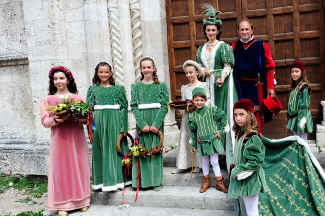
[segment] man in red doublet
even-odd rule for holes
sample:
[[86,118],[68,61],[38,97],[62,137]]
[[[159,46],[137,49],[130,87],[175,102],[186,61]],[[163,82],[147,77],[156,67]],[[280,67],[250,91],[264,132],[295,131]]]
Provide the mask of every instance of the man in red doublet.
[[262,107],[260,107],[263,99],[270,95],[273,97],[275,96],[274,87],[274,70],[275,64],[272,57],[269,45],[265,42],[254,39],[253,31],[254,32],[252,23],[248,20],[243,20],[238,27],[238,33],[241,38],[239,41],[233,43],[232,47],[234,51],[235,60],[234,75],[236,82],[236,86],[239,99],[243,98],[252,100],[254,104],[254,114],[256,115],[259,125],[259,132],[262,132],[263,125],[261,117]]

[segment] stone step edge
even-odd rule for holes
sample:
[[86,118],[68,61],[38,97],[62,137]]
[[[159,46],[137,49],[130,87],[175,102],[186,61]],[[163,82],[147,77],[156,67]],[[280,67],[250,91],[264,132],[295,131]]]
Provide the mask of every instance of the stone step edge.
[[[233,210],[233,203],[232,199],[229,195],[217,190],[213,187],[209,188],[206,193],[199,193],[199,188],[191,186],[162,186],[162,190],[158,192],[153,191],[152,188],[147,190],[140,190],[138,195],[138,199],[135,203],[136,191],[131,191],[129,186],[125,190],[124,197],[124,201],[130,205],[133,206],[159,207],[168,208],[206,209],[217,210]],[[91,203],[99,205],[120,205],[123,203],[123,199],[122,195],[123,191],[113,192],[94,192],[94,190],[91,194]]]
[[[121,216],[132,215],[136,216],[139,215],[150,215],[154,212],[154,215],[167,215],[171,216],[175,215],[180,216],[197,216],[195,215],[206,216],[214,215],[223,216],[233,216],[235,212],[230,210],[220,210],[198,209],[172,208],[162,208],[142,206],[138,207],[134,206],[124,207],[122,205],[114,206],[108,206],[91,204],[87,212],[82,212],[79,210],[70,211],[68,215],[95,216],[108,215],[108,211],[110,215],[117,215]],[[43,212],[43,216],[57,216],[57,211],[47,210]]]

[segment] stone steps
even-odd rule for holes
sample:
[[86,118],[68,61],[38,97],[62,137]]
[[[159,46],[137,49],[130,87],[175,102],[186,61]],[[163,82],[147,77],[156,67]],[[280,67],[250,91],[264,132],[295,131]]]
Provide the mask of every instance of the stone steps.
[[[107,211],[111,215],[214,215],[227,216],[234,215],[233,203],[231,198],[226,194],[215,189],[215,177],[210,167],[210,176],[211,188],[205,193],[199,193],[199,189],[202,183],[203,173],[193,173],[192,179],[190,169],[186,173],[170,174],[175,168],[177,150],[172,150],[164,155],[164,184],[161,191],[156,192],[151,189],[141,190],[140,189],[137,202],[135,202],[136,191],[131,191],[128,186],[125,191],[124,198],[125,202],[129,204],[129,208],[122,207],[123,200],[122,195],[122,191],[116,192],[92,192],[91,197],[91,207],[88,212],[84,213],[77,211],[70,214],[72,215],[107,215]],[[224,155],[220,154],[219,160],[222,174],[225,178],[225,183],[228,187],[229,181],[227,172],[225,165]],[[319,153],[317,147],[311,146],[312,151],[323,167],[325,165],[324,160],[325,152]],[[57,213],[53,213],[46,211],[43,215],[56,215]]]
[[[171,174],[171,172],[177,167],[165,167],[163,168],[164,176],[164,186],[192,186],[197,188],[197,191],[199,191],[199,187],[200,188],[203,181],[203,174],[202,172],[198,173],[193,173],[192,178],[191,177],[191,171],[189,170],[188,172],[175,174]],[[224,177],[224,183],[228,188],[229,182],[228,174],[226,169],[221,169],[221,172]],[[211,186],[215,186],[216,184],[215,176],[213,172],[212,168],[210,168],[210,182]]]
[[[199,193],[199,188],[192,186],[163,186],[161,191],[156,192],[151,189],[144,190],[140,190],[138,196],[138,200],[135,202],[136,191],[132,191],[127,187],[124,194],[124,199],[127,204],[138,207],[143,206],[147,207],[170,208],[198,209],[223,210],[233,211],[233,203],[231,198],[226,194],[211,187],[207,192],[203,193]],[[110,193],[104,192],[92,192],[91,199],[91,204],[102,205],[122,205],[123,201],[122,195],[122,191]]]
[[[109,215],[128,216],[132,215],[133,216],[141,215],[142,216],[198,216],[196,215],[205,216],[233,216],[235,212],[227,210],[218,210],[196,209],[172,208],[145,207],[141,206],[142,207],[131,206],[127,208],[120,206],[107,206],[92,204],[87,212],[81,212],[78,210],[69,212],[69,215],[92,216],[105,216]],[[57,216],[57,211],[45,211],[42,216]]]

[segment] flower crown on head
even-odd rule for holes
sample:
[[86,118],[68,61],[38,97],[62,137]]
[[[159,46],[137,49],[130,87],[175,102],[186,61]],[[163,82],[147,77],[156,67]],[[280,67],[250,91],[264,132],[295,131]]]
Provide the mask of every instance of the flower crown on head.
[[200,6],[204,9],[205,9],[206,14],[208,17],[203,20],[203,24],[205,25],[209,25],[220,24],[221,26],[222,22],[221,20],[218,16],[217,18],[217,15],[222,12],[215,10],[212,5],[207,3]]

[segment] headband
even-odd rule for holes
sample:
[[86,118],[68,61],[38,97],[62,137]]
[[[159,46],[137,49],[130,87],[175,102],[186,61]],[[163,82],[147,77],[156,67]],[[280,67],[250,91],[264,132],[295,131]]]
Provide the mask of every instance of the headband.
[[54,66],[50,69],[49,73],[48,77],[49,75],[49,79],[51,79],[54,73],[54,72],[59,71],[61,71],[67,74],[69,78],[68,80],[71,81],[73,78],[73,76],[71,72],[67,67],[58,65],[59,66]]
[[192,60],[186,60],[188,61],[184,62],[183,67],[185,73],[185,70],[186,66],[191,65],[195,67],[199,72],[198,78],[199,77],[205,76],[204,75],[204,69],[196,62]]

